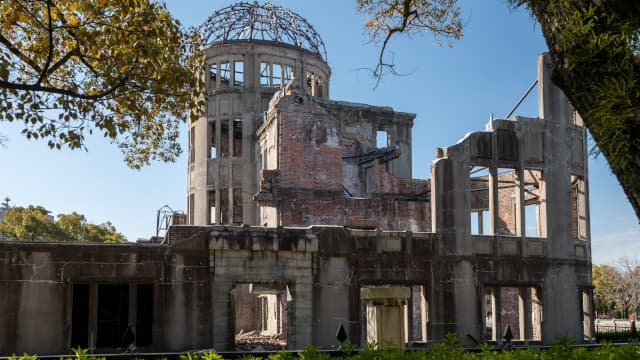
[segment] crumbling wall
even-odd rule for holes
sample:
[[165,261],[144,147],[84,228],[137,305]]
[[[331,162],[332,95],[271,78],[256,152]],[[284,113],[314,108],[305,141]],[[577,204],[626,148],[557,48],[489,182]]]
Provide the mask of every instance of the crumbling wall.
[[[403,130],[412,126],[413,115],[393,112],[390,108],[380,108],[364,105],[319,100],[289,89],[288,92],[276,94],[271,102],[264,125],[258,132],[260,153],[268,155],[272,143],[277,143],[277,161],[270,159],[263,165],[260,190],[254,198],[260,205],[261,223],[270,226],[301,226],[313,224],[326,224],[368,229],[423,231],[430,229],[429,181],[425,180],[402,178],[393,174],[411,174],[401,163],[410,158],[410,151],[397,144],[410,143],[410,132]],[[389,148],[376,148],[376,129],[389,129]],[[277,128],[277,140],[272,137]]]

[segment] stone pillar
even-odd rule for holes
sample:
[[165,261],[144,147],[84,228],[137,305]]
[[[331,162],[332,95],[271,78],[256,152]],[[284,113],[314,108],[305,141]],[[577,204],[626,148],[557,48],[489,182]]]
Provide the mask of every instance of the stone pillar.
[[556,337],[568,334],[572,336],[578,341],[582,341],[582,334],[580,314],[580,297],[574,261],[575,257],[575,247],[571,232],[571,149],[568,141],[570,137],[569,104],[563,93],[551,82],[552,68],[549,54],[542,54],[538,59],[539,116],[545,123],[544,155],[545,164],[544,173],[547,199],[546,212],[547,237],[546,250],[547,263],[544,277],[542,339],[544,343],[552,343]]

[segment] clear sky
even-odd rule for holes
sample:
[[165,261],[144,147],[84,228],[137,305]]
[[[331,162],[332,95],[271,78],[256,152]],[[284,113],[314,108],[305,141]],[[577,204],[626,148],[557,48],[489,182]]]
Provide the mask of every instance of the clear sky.
[[[417,114],[413,132],[413,177],[427,178],[435,147],[452,145],[468,132],[483,129],[491,113],[504,117],[536,77],[536,56],[547,48],[538,26],[524,10],[512,11],[504,0],[461,0],[466,25],[463,38],[451,47],[437,46],[430,35],[396,39],[389,48],[399,69],[409,75],[400,77],[388,77],[374,90],[375,82],[363,68],[374,66],[378,48],[369,43],[362,27],[364,18],[355,13],[355,0],[272,0],[273,4],[287,7],[306,18],[320,34],[325,42],[332,71],[329,96],[334,99],[388,106],[397,110]],[[10,138],[5,148],[0,148],[0,197],[11,197],[13,206],[42,205],[56,214],[75,211],[85,214],[90,221],[98,223],[110,220],[130,241],[155,235],[156,210],[166,204],[175,209],[186,210],[187,152],[175,163],[155,163],[138,171],[126,167],[118,148],[96,135],[87,140],[88,151],[50,151],[44,142],[29,141],[21,136],[18,124],[0,123],[0,133]],[[617,181],[602,157],[590,157],[590,194],[593,263],[611,263],[621,256],[640,257],[640,226]],[[214,11],[236,1],[188,0],[168,0],[167,7],[186,26],[200,25]],[[519,115],[537,117],[537,93],[533,92],[517,111]],[[186,137],[184,133],[180,143],[187,149]]]

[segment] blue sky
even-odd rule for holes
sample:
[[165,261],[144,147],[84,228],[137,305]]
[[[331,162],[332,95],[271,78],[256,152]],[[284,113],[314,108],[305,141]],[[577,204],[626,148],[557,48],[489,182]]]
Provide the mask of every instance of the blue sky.
[[[526,11],[512,11],[504,0],[460,0],[465,24],[464,37],[450,47],[437,45],[430,35],[396,39],[389,48],[400,71],[410,75],[397,77],[386,77],[374,91],[375,82],[363,68],[374,66],[378,48],[370,43],[362,27],[365,18],[355,13],[355,0],[314,0],[280,1],[272,0],[274,4],[287,7],[307,18],[324,39],[332,72],[329,95],[334,99],[388,106],[397,110],[417,114],[413,132],[413,177],[427,178],[435,147],[452,145],[468,132],[483,129],[491,113],[499,117],[505,116],[536,77],[536,56],[547,48],[538,26]],[[186,153],[175,163],[155,163],[138,171],[129,169],[116,146],[95,135],[87,141],[88,151],[50,151],[44,142],[28,141],[21,136],[18,124],[1,123],[0,132],[10,138],[5,148],[0,148],[0,197],[10,196],[13,205],[25,206],[31,204],[43,205],[55,214],[76,211],[85,214],[90,221],[98,223],[110,220],[130,241],[155,235],[156,210],[166,204],[175,209],[186,210],[186,186],[187,172]],[[638,257],[640,253],[640,229],[638,222],[619,185],[602,157],[590,159],[590,184],[592,250],[594,263],[611,263],[621,256]],[[213,11],[236,1],[188,0],[169,0],[166,7],[186,26],[200,25]],[[520,107],[516,114],[527,116],[537,116],[537,100],[535,91]],[[186,151],[186,138],[184,133],[180,139]]]

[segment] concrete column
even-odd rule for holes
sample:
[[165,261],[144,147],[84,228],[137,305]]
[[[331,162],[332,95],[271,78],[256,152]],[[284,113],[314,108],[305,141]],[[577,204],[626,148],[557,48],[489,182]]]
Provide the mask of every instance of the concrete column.
[[572,202],[570,177],[571,161],[571,149],[568,140],[570,136],[570,125],[568,117],[569,105],[565,95],[551,81],[552,68],[549,54],[544,54],[538,57],[539,116],[545,123],[544,155],[545,159],[545,167],[544,171],[547,201],[546,210],[547,234],[546,255],[549,260],[545,269],[543,299],[543,308],[542,341],[551,344],[557,336],[568,334],[573,336],[578,341],[582,341],[582,332],[580,314],[580,297],[575,267],[572,262],[575,256],[575,247],[571,232],[571,206]]
[[97,335],[97,320],[98,298],[98,284],[89,284],[89,327],[88,342],[89,352],[92,353],[96,350]]
[[493,288],[492,294],[493,300],[493,313],[494,331],[495,341],[502,342],[502,331],[503,333],[501,314],[502,310],[501,299],[501,287]]

